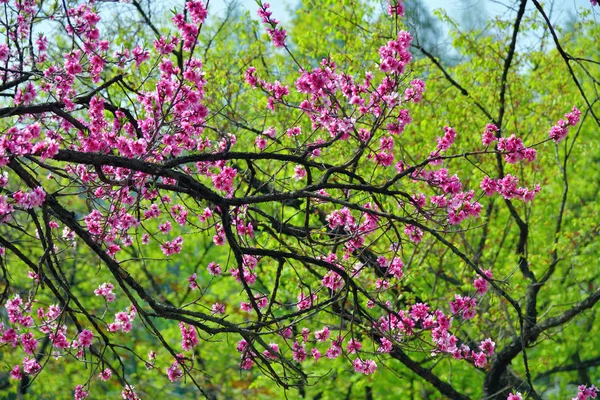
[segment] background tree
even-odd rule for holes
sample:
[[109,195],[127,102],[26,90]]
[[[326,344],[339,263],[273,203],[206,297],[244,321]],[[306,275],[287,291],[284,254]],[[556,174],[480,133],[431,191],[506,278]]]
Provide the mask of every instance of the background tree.
[[[462,61],[449,63],[439,59],[426,41],[416,41],[403,29],[402,4],[383,5],[332,1],[303,3],[289,27],[282,27],[265,3],[259,5],[259,21],[229,8],[222,17],[206,23],[208,4],[189,0],[165,20],[146,4],[4,2],[4,43],[0,48],[3,65],[0,159],[2,165],[1,226],[4,320],[0,336],[6,393],[64,398],[106,394],[127,398],[156,397],[158,393],[207,398],[260,397],[381,398],[400,393],[418,398],[507,398],[518,391],[533,398],[563,398],[578,391],[573,382],[589,385],[598,380],[597,328],[594,306],[600,298],[597,267],[598,202],[598,144],[591,140],[599,125],[597,104],[598,62],[591,53],[600,33],[588,9],[566,34],[552,24],[541,3],[520,0],[508,20],[496,19],[480,31],[461,31],[452,21],[454,45]],[[101,15],[119,15],[102,35]],[[591,396],[595,389],[580,387],[580,397]]]

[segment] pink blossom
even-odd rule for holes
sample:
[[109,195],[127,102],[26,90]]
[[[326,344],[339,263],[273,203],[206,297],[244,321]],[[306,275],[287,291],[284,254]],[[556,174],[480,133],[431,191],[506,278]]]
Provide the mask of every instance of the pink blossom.
[[353,354],[357,352],[362,348],[362,344],[358,341],[355,339],[353,338],[349,340],[347,345],[346,350],[349,354]]
[[317,295],[313,293],[311,293],[307,296],[302,291],[298,296],[298,300],[297,307],[299,311],[311,308],[317,301]]
[[2,43],[1,45],[0,43],[0,61],[6,61],[10,54],[10,50],[7,44]]
[[488,338],[481,342],[481,343],[479,347],[485,354],[489,356],[493,354],[495,349],[495,342],[494,342],[489,338]]
[[144,61],[149,59],[150,57],[149,53],[147,50],[143,50],[138,44],[132,51],[133,58],[135,61],[137,67],[139,67]]
[[189,285],[189,286],[191,290],[195,290],[199,288],[199,286],[197,282],[197,274],[195,273],[193,274],[187,278]]
[[329,359],[335,359],[341,355],[342,354],[342,350],[341,347],[334,344],[332,344],[328,349],[326,352],[326,357]]
[[159,224],[158,228],[161,233],[166,234],[171,231],[172,227],[169,221],[165,221],[164,223],[160,224]]
[[315,362],[319,360],[320,359],[322,355],[320,351],[316,348],[313,348],[311,351],[311,353],[315,361]]
[[124,400],[139,400],[139,398],[137,394],[134,389],[134,387],[130,385],[126,385],[124,389],[121,393]]
[[577,396],[572,398],[572,400],[586,400],[594,398],[596,398],[600,392],[598,388],[593,385],[592,384],[589,388],[585,385],[581,385],[579,386],[578,387],[578,392]]
[[106,381],[110,379],[112,375],[112,371],[108,368],[106,368],[99,374],[99,378],[103,381]]
[[496,132],[500,131],[499,130],[494,124],[487,124],[486,128],[482,137],[482,143],[485,147],[486,146],[490,145],[493,141],[499,140],[496,136]]
[[215,189],[223,191],[230,193],[233,189],[233,179],[237,176],[237,171],[231,167],[225,166],[220,173],[213,176],[212,181]]
[[171,241],[168,241],[161,245],[160,247],[163,253],[167,256],[173,255],[174,254],[178,254],[181,252],[183,240],[181,237],[178,237]]
[[317,331],[315,331],[314,336],[315,334],[315,339],[320,342],[324,342],[325,341],[329,338],[330,334],[330,330],[326,326],[322,329]]
[[115,300],[116,296],[115,295],[112,291],[114,289],[114,285],[110,283],[106,283],[101,284],[98,288],[94,290],[94,294],[97,296],[101,296],[105,298],[107,302],[111,302]]
[[16,105],[23,105],[25,106],[31,104],[37,95],[37,91],[31,82],[28,82],[24,89],[18,90],[13,100]]
[[217,302],[218,303],[214,303],[211,308],[211,314],[215,315],[216,314],[224,314],[225,312],[225,305],[222,304]]
[[424,234],[422,230],[419,228],[413,225],[407,225],[405,229],[404,228],[404,232],[409,238],[412,242],[417,244],[421,241]]
[[437,142],[438,143],[437,148],[438,151],[445,151],[454,143],[456,135],[456,131],[453,128],[446,126],[444,128],[444,136],[441,138],[438,137]]
[[259,80],[256,75],[256,68],[254,67],[249,67],[246,71],[244,76],[245,78],[246,83],[247,83],[254,88],[258,87],[259,81]]
[[242,352],[246,349],[247,343],[248,342],[244,339],[243,339],[239,341],[236,347],[236,349],[238,352]]
[[79,335],[78,339],[81,346],[85,348],[89,348],[91,346],[93,339],[93,334],[90,330],[83,329]]
[[272,12],[267,9],[271,8],[269,3],[263,3],[259,9],[258,14],[264,24],[271,25],[267,28],[267,32],[271,39],[275,47],[285,47],[285,39],[287,35],[286,31],[282,28],[277,26],[279,23],[279,21],[271,17]]
[[359,358],[356,358],[353,363],[355,372],[359,372],[368,375],[376,371],[377,365],[373,360],[368,359],[364,361]]
[[484,352],[480,352],[476,353],[473,351],[471,355],[473,359],[475,366],[481,368],[486,364],[487,360],[486,354]]
[[565,114],[566,120],[560,119],[557,124],[552,127],[549,132],[549,138],[557,143],[563,140],[567,136],[569,127],[574,126],[579,122],[581,113],[575,106],[570,113]]
[[287,36],[287,31],[280,27],[276,28],[267,28],[267,32],[273,43],[275,47],[284,47],[285,45],[285,40]]
[[388,15],[392,16],[392,17],[396,15],[400,17],[404,17],[404,10],[403,5],[401,0],[388,0],[388,4],[387,11]]
[[243,359],[240,364],[240,368],[246,370],[250,370],[254,364],[254,362],[251,358],[247,357]]
[[207,10],[205,6],[202,1],[187,1],[186,6],[192,18],[192,20],[195,24],[199,24],[203,23],[207,16]]
[[41,369],[40,365],[35,358],[30,358],[26,356],[23,361],[23,368],[24,372],[30,375],[34,375],[38,373]]
[[279,351],[279,347],[277,344],[273,343],[269,343],[270,350],[264,350],[263,355],[268,359],[273,360],[277,360],[277,354]]
[[302,362],[306,360],[307,354],[306,349],[306,345],[303,343],[301,344],[297,342],[294,342],[292,346],[292,356],[295,361]]
[[329,271],[323,278],[322,281],[322,285],[332,290],[337,290],[341,288],[342,287],[344,283],[342,279],[337,273],[333,271]]
[[24,350],[27,354],[29,354],[33,355],[38,347],[38,343],[34,336],[31,332],[27,332],[22,335],[21,334],[20,340]]
[[422,98],[422,94],[425,89],[425,83],[419,79],[415,79],[410,82],[410,87],[405,90],[404,100],[407,101],[409,100],[415,103],[421,102]]
[[458,294],[455,294],[455,300],[450,302],[450,308],[453,314],[457,314],[462,313],[462,317],[467,320],[472,319],[475,315],[476,302],[473,298],[466,296],[462,296]]
[[82,385],[77,385],[75,389],[74,398],[76,400],[82,400],[87,398],[89,393],[84,390]]
[[377,350],[378,353],[383,353],[385,354],[390,353],[393,347],[392,342],[387,339],[388,338],[382,337],[380,340],[381,344]]
[[387,73],[396,74],[402,74],[407,64],[412,60],[412,56],[408,50],[412,39],[409,33],[405,31],[400,31],[398,34],[398,39],[390,41],[384,46],[381,47],[379,51],[381,59],[380,64],[380,70]]
[[182,347],[185,351],[191,350],[198,345],[198,340],[196,330],[195,328],[182,322],[180,322],[179,326],[181,331],[182,339],[181,341]]
[[421,320],[425,320],[425,319],[428,315],[429,307],[427,304],[421,303],[415,303],[411,308],[411,317],[416,321]]
[[498,186],[495,180],[490,178],[488,176],[484,177],[480,185],[481,189],[489,196],[493,195],[498,189]]
[[175,382],[183,377],[183,370],[179,367],[179,362],[176,361],[171,364],[171,366],[166,369],[166,373],[168,378],[171,382]]
[[521,160],[534,161],[536,157],[536,150],[531,148],[524,147],[522,140],[518,138],[514,134],[507,138],[499,138],[497,146],[498,150],[505,152],[505,161],[509,163],[513,164]]
[[[487,281],[482,277],[478,277],[474,282],[474,286],[476,289],[479,295],[483,295],[488,291],[489,285]],[[493,276],[491,271],[489,270],[485,270],[483,271],[486,276],[487,277],[491,279]]]
[[301,132],[301,128],[296,126],[287,130],[286,133],[288,137],[294,137],[299,135],[303,132]]
[[222,273],[222,269],[220,265],[214,262],[210,262],[207,267],[209,274],[214,275],[219,275]]
[[303,179],[306,175],[307,173],[303,166],[299,165],[296,165],[294,168],[294,179],[299,180]]
[[10,378],[13,379],[17,380],[21,380],[23,377],[20,366],[17,364],[11,369],[10,374]]
[[257,136],[255,140],[255,144],[258,149],[260,150],[264,150],[267,146],[268,143],[264,136]]

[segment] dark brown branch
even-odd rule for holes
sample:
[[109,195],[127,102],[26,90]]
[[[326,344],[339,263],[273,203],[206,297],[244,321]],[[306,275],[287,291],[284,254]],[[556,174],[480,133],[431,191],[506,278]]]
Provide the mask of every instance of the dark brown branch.
[[542,379],[550,375],[561,372],[578,371],[576,370],[586,369],[594,367],[600,366],[600,357],[596,357],[588,360],[577,362],[570,364],[555,367],[547,371],[541,373],[536,376],[535,380]]
[[450,399],[463,400],[468,400],[469,397],[457,391],[449,384],[443,381],[429,369],[424,368],[418,363],[413,360],[397,346],[394,346],[392,351],[390,353],[391,356],[398,360],[419,376],[424,379],[437,389],[440,393]]

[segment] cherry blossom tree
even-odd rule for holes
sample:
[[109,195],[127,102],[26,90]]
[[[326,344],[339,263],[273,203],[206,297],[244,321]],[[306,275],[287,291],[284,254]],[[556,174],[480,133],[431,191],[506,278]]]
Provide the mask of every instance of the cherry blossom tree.
[[[77,399],[115,390],[126,400],[153,396],[154,390],[185,390],[207,398],[221,397],[213,375],[235,373],[268,377],[284,390],[303,396],[335,367],[364,379],[368,399],[382,372],[400,367],[445,398],[542,398],[532,373],[542,361],[530,354],[537,343],[557,337],[572,321],[581,319],[600,299],[597,274],[566,304],[554,309],[542,304],[548,286],[558,292],[566,283],[555,274],[566,268],[569,253],[597,245],[598,224],[569,248],[560,238],[570,220],[567,172],[584,125],[599,127],[597,96],[580,77],[581,67],[597,86],[597,60],[585,54],[571,55],[562,45],[543,5],[532,0],[530,13],[543,22],[560,60],[571,73],[563,77],[579,92],[550,119],[538,118],[530,133],[513,124],[512,79],[517,80],[517,40],[529,1],[519,0],[503,52],[494,110],[466,87],[403,27],[403,3],[392,0],[376,18],[386,29],[366,65],[350,67],[341,55],[332,53],[317,61],[306,58],[267,3],[258,2],[256,47],[234,47],[245,66],[219,79],[223,55],[210,53],[218,32],[230,23],[231,13],[211,31],[209,26],[210,1],[186,0],[165,25],[157,24],[142,3],[2,1],[1,87],[0,184],[0,234],[2,279],[0,340],[6,372],[22,394],[42,383],[45,374],[61,374],[70,386],[60,388]],[[414,141],[427,101],[427,77],[411,64],[418,54],[482,116],[459,130],[440,115],[435,135]],[[535,210],[546,187],[563,187],[549,227],[549,255],[534,257]],[[145,33],[116,39],[102,34],[104,8],[135,12]],[[537,179],[548,158],[556,157],[563,169],[552,178]],[[598,392],[587,375],[575,396],[594,399]],[[211,371],[206,352],[227,354],[222,371]],[[459,383],[451,371],[476,378]]]

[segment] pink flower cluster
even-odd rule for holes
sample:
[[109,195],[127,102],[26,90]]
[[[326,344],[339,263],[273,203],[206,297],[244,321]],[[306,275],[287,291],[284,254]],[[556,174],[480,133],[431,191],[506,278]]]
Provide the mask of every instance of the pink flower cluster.
[[257,12],[263,23],[271,26],[267,28],[267,32],[273,43],[276,47],[284,47],[287,35],[286,31],[282,28],[277,26],[280,22],[276,19],[271,17],[272,12],[267,9],[271,8],[269,3],[263,3]]
[[570,113],[565,114],[565,119],[560,119],[557,124],[552,127],[549,132],[549,138],[557,143],[563,140],[567,136],[569,127],[576,126],[580,119],[581,113],[574,105]]
[[84,390],[82,385],[77,385],[74,392],[74,399],[77,400],[82,400],[87,398],[88,396],[88,392]]
[[171,241],[167,241],[163,244],[160,247],[163,253],[167,256],[173,255],[174,254],[178,254],[181,252],[183,244],[183,238],[179,236],[177,237]]
[[337,274],[337,273],[333,271],[329,271],[322,279],[322,284],[323,286],[335,291],[339,289],[343,286],[344,282],[341,276]]
[[31,303],[23,303],[23,301],[19,295],[15,294],[13,298],[6,301],[5,307],[9,318],[10,323],[20,325],[24,327],[28,327],[32,326],[34,322],[32,317],[25,314],[31,311]]
[[[488,281],[487,281],[482,277],[477,277],[474,281],[474,286],[477,291],[479,295],[483,295],[488,291],[489,287]],[[493,275],[491,271],[489,270],[484,270],[483,272],[487,278],[492,279]]]
[[13,198],[18,206],[25,209],[30,209],[34,207],[40,207],[44,202],[46,197],[46,193],[42,187],[37,187],[30,192],[26,192],[18,191],[13,194]]
[[388,4],[387,11],[388,15],[393,16],[391,17],[396,16],[403,17],[404,15],[404,10],[403,5],[401,0],[388,0]]
[[380,64],[380,70],[387,73],[398,74],[398,75],[403,73],[407,64],[412,60],[412,56],[409,51],[410,45],[412,38],[409,32],[403,31],[399,31],[397,40],[390,41],[385,45],[381,47],[379,51],[381,59]]
[[192,22],[196,24],[202,24],[205,20],[207,16],[207,10],[205,6],[202,1],[191,0],[186,2],[186,7],[192,19]]
[[476,302],[473,298],[466,296],[462,296],[458,294],[455,294],[455,300],[450,302],[450,308],[453,314],[461,314],[463,319],[467,320],[471,319],[475,316],[476,312]]
[[196,43],[199,30],[198,23],[194,22],[187,22],[185,16],[182,14],[176,14],[172,19],[173,23],[177,28],[183,40],[183,49],[188,51],[191,50]]
[[356,224],[355,220],[350,211],[347,207],[343,207],[343,208],[339,210],[335,210],[326,217],[326,219],[329,225],[330,229],[334,230],[339,227],[343,227],[347,231],[351,231],[356,228]]
[[483,189],[486,195],[490,196],[497,192],[502,195],[505,199],[510,199],[517,198],[526,202],[533,200],[536,194],[540,192],[541,188],[539,184],[532,189],[528,189],[524,187],[518,187],[519,179],[516,177],[508,174],[503,178],[495,180],[488,177],[484,177],[480,185],[481,189]]
[[42,136],[42,130],[39,123],[32,123],[21,129],[15,126],[10,127],[5,131],[0,139],[0,166],[5,166],[8,162],[7,155],[40,155],[42,159],[51,158],[58,152],[59,143],[62,141],[62,137],[54,131],[50,130],[45,131],[45,137]]
[[277,360],[278,355],[279,351],[279,347],[277,344],[273,343],[269,343],[269,349],[265,350],[263,354],[267,359],[272,360]]
[[18,91],[14,97],[14,104],[26,106],[32,103],[36,96],[37,96],[37,92],[34,86],[31,82],[28,82],[24,88]]
[[109,323],[107,327],[109,332],[116,332],[120,331],[124,333],[130,332],[132,328],[132,322],[135,318],[137,314],[137,311],[133,305],[130,307],[128,312],[120,312],[115,315],[115,320],[113,323]]
[[592,385],[588,387],[585,385],[580,385],[578,388],[578,392],[577,396],[572,398],[572,400],[586,400],[596,398],[600,392],[600,391],[596,386]]
[[309,295],[305,295],[302,291],[298,296],[298,300],[297,307],[299,311],[305,310],[310,308],[317,304],[317,295],[314,293],[310,293]]
[[106,283],[101,284],[98,288],[93,291],[96,296],[100,296],[104,297],[107,302],[111,302],[115,300],[116,296],[115,295],[112,291],[114,289],[114,285],[110,283],[104,282]]
[[415,79],[410,82],[410,86],[405,90],[404,97],[404,101],[411,101],[418,104],[422,99],[422,95],[425,89],[425,83],[420,79]]
[[[256,305],[259,309],[263,309],[267,307],[268,303],[268,299],[265,295],[259,294],[255,294],[254,296],[254,300]],[[240,309],[243,311],[248,312],[252,311],[253,308],[251,303],[249,302],[241,302],[240,305]]]
[[524,147],[521,139],[516,137],[514,134],[507,138],[501,137],[498,141],[497,149],[506,153],[505,156],[505,161],[512,164],[524,160],[531,162],[536,159],[536,150],[532,148],[528,148]]
[[437,139],[437,152],[444,151],[445,151],[454,143],[456,135],[456,131],[453,128],[446,126],[444,128],[444,136],[440,138],[439,136]]
[[215,189],[223,191],[228,194],[232,194],[234,188],[233,181],[237,174],[237,170],[228,166],[222,168],[220,173],[213,175],[212,179]]
[[377,368],[377,364],[373,360],[367,359],[363,361],[362,359],[358,358],[356,359],[355,359],[353,363],[355,372],[364,373],[362,374],[368,375],[374,373]]
[[80,332],[80,333],[78,337],[77,346],[74,345],[74,347],[78,347],[80,346],[84,348],[88,348],[91,346],[93,339],[93,333],[89,330],[85,329]]
[[417,244],[421,242],[423,235],[424,237],[424,232],[419,228],[413,225],[407,225],[404,230],[404,233],[407,235],[411,242]]
[[[180,366],[180,362],[181,361],[177,360],[176,361],[172,363],[170,367],[166,368],[166,374],[168,378],[171,382],[174,382],[179,380],[183,377],[184,373]],[[178,357],[181,358],[183,357]]]
[[492,124],[487,124],[486,128],[483,135],[482,136],[482,145],[487,146],[498,139],[496,136],[496,132],[500,131],[499,130],[496,125]]
[[181,321],[179,325],[182,337],[181,343],[183,350],[190,351],[198,345],[198,339],[197,335],[196,330],[193,326],[188,325]]
[[[252,256],[248,255],[243,255],[242,276],[245,282],[249,285],[253,285],[256,281],[256,275],[253,271],[258,263],[258,259]],[[231,268],[230,272],[237,282],[242,282],[240,275],[240,268]]]
[[220,265],[220,264],[214,262],[210,262],[207,267],[208,273],[211,275],[219,275],[222,273],[222,269]]

